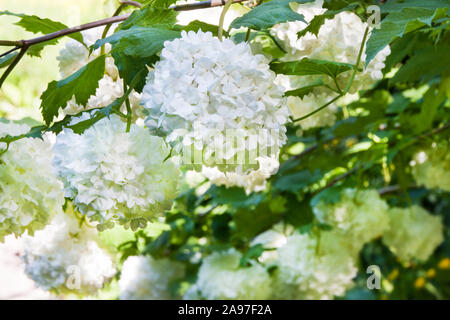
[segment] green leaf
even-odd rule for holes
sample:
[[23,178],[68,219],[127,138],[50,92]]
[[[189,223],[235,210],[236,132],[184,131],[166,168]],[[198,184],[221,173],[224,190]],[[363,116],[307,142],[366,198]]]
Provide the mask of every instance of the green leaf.
[[244,189],[237,187],[232,187],[228,188],[221,186],[212,186],[208,191],[212,198],[212,204],[215,205],[229,204],[234,208],[253,208],[259,204],[265,199],[265,195],[262,193],[253,193],[249,195],[246,194]]
[[[198,20],[194,20],[187,25],[186,26],[178,25],[175,26],[175,29],[180,31],[183,30],[187,32],[190,31],[198,32],[196,31],[200,30],[204,32],[210,32],[215,36],[219,35],[218,34],[218,26],[206,23]],[[224,36],[226,36],[229,34],[226,32],[224,32]]]
[[303,59],[299,61],[281,62],[272,62],[269,67],[275,72],[279,74],[294,75],[302,76],[303,75],[313,75],[324,74],[329,76],[335,78],[341,73],[352,69],[353,65],[345,63],[336,62],[324,60],[311,59],[307,58],[303,58]]
[[0,69],[6,67],[11,64],[15,57],[17,56],[18,52],[19,51],[15,51],[8,54],[1,58],[0,59]]
[[428,40],[426,35],[422,34],[414,33],[410,33],[400,38],[398,38],[391,43],[390,46],[391,50],[391,54],[386,58],[384,72],[388,72],[399,63],[400,63],[409,55],[410,55],[416,44],[423,42]]
[[399,93],[393,95],[393,99],[392,103],[390,103],[386,109],[386,113],[388,114],[393,113],[400,113],[404,111],[406,107],[410,104],[411,100]]
[[302,98],[310,93],[316,88],[323,85],[323,82],[320,80],[310,85],[293,90],[287,91],[285,92],[285,96],[297,96],[301,98]]
[[27,53],[29,56],[36,57],[41,57],[41,52],[44,48],[45,46],[50,45],[55,45],[58,43],[58,39],[54,39],[35,44],[28,48]]
[[416,7],[415,8],[429,9],[442,8],[449,8],[450,4],[448,0],[429,0],[425,1],[421,0],[389,0],[381,6],[381,11],[384,13],[396,12],[401,11],[407,7],[410,8]]
[[230,238],[230,228],[229,223],[232,219],[231,215],[227,213],[219,215],[215,215],[212,220],[212,225],[211,225],[213,233],[213,237],[222,242],[228,242]]
[[161,235],[154,240],[147,244],[145,248],[145,253],[149,253],[153,256],[158,256],[162,255],[166,248],[170,245],[171,233],[170,231],[164,231]]
[[[124,30],[120,30],[107,38],[98,40],[92,48],[97,49],[107,42],[112,44],[111,53],[119,70],[120,75],[128,85],[139,72],[155,62],[159,58],[155,55],[164,47],[164,41],[170,41],[181,36],[181,32],[171,30],[148,27],[134,26]],[[145,83],[145,77],[140,83],[136,84],[135,89],[140,92]]]
[[314,216],[310,203],[309,198],[304,199],[300,202],[297,201],[293,195],[290,195],[288,199],[288,208],[285,214],[285,221],[296,228],[310,224],[313,220]]
[[176,19],[177,13],[173,10],[157,7],[146,6],[141,9],[133,11],[129,18],[124,21],[120,26],[119,30],[125,30],[129,29],[134,26],[149,27],[151,26],[165,28],[170,28],[176,23]]
[[177,0],[142,0],[138,2],[140,2],[145,5],[146,5],[159,8],[167,8],[171,5],[175,3],[176,3]]
[[273,184],[273,189],[281,191],[289,191],[296,194],[302,189],[310,185],[322,177],[319,170],[312,173],[308,170],[303,170],[301,171],[295,172],[291,174],[287,174],[279,177]]
[[[27,31],[31,32],[35,34],[39,33],[46,34],[52,33],[60,30],[68,28],[65,24],[45,18],[41,18],[37,16],[33,15],[19,14],[13,13],[9,11],[0,11],[0,15],[6,15],[15,16],[21,18],[15,24],[23,28]],[[40,52],[44,46],[49,45],[54,45],[58,43],[58,39],[54,39],[49,41],[31,46],[27,53],[32,56],[40,56]],[[72,34],[66,35],[69,37],[85,45],[81,33],[77,32]]]
[[420,133],[426,130],[431,129],[435,116],[440,105],[445,101],[446,97],[442,84],[439,89],[436,84],[428,89],[424,96],[423,101],[421,105],[421,109],[420,113],[411,118],[410,121],[412,122],[415,133]]
[[[55,123],[49,128],[46,130],[56,134],[60,133],[64,128],[70,128],[74,133],[78,134],[82,134],[86,130],[102,119],[109,116],[116,111],[120,110],[121,106],[124,104],[126,99],[130,94],[132,90],[133,86],[144,78],[145,80],[145,70],[141,70],[133,80],[130,86],[123,96],[116,99],[110,104],[108,106],[99,108],[91,109],[87,111],[82,111],[75,115],[68,115],[62,120]],[[89,112],[91,118],[81,121],[79,121],[74,124],[70,124],[74,118],[81,117],[85,112]]]
[[323,202],[326,204],[334,204],[340,201],[341,197],[341,193],[342,187],[338,186],[333,186],[323,190],[314,196],[310,201],[311,207],[315,207],[319,202]]
[[58,114],[60,108],[64,108],[69,100],[75,95],[76,104],[85,105],[91,95],[95,94],[100,79],[104,76],[105,62],[105,55],[102,55],[89,63],[70,76],[63,80],[50,82],[47,88],[41,95],[41,110],[44,120],[48,126]]
[[245,267],[249,265],[249,261],[253,260],[257,260],[262,254],[265,250],[263,245],[261,244],[256,244],[248,249],[248,250],[242,257],[240,261],[240,265],[243,267]]
[[395,39],[398,37],[403,37],[404,35],[425,25],[430,26],[433,19],[439,8],[433,7],[430,8],[426,7],[412,7],[413,4],[408,2],[408,7],[392,6],[391,11],[386,18],[381,21],[380,29],[373,29],[373,30],[367,42],[366,49],[366,66],[375,56],[379,52]]
[[244,208],[239,210],[233,214],[233,220],[235,224],[236,228],[236,233],[233,235],[236,237],[240,237],[250,239],[270,228],[272,225],[280,220],[282,216],[282,213],[273,212],[270,208],[267,202],[263,202],[254,209]]
[[415,82],[419,80],[424,81],[428,81],[435,77],[440,76],[444,73],[450,70],[450,45],[448,44],[437,47],[430,45],[414,53],[414,55],[409,59],[405,63],[390,81],[392,83],[397,83],[401,82],[410,83]]
[[[40,126],[36,126],[31,128],[27,133],[22,134],[18,136],[14,136],[8,135],[0,137],[0,143],[6,143],[8,144],[21,139],[26,138],[36,138],[43,139],[42,134],[43,130],[47,127],[41,125]],[[0,149],[0,155],[3,150]]]
[[289,3],[294,2],[312,2],[310,1],[272,0],[256,7],[241,17],[237,18],[231,23],[230,28],[237,29],[241,27],[247,27],[256,30],[260,30],[269,28],[276,24],[291,21],[301,21],[305,22],[304,16],[295,12],[290,8]]
[[317,36],[320,30],[320,27],[324,24],[326,20],[331,19],[332,19],[338,14],[344,11],[351,11],[361,5],[357,3],[353,3],[343,8],[341,8],[337,10],[328,10],[324,13],[320,15],[316,15],[309,23],[306,28],[303,29],[299,32],[297,34],[299,38],[304,36],[305,35],[309,32]]

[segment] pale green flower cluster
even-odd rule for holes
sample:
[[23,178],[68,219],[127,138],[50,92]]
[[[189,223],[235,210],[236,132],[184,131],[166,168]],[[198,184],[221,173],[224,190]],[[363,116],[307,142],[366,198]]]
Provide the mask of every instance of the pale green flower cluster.
[[271,292],[271,279],[269,274],[263,266],[259,264],[255,264],[249,267],[245,267],[240,266],[240,261],[242,257],[241,253],[234,249],[230,249],[227,251],[222,251],[215,252],[203,259],[202,264],[198,272],[198,278],[196,283],[190,287],[184,296],[185,299],[248,299],[252,300],[269,299]]
[[80,135],[74,133],[69,129],[65,129],[63,133],[58,135],[54,147],[55,153],[54,166],[64,183],[66,197],[72,199],[75,206],[92,221],[98,221],[100,229],[110,228],[117,222],[133,228],[146,226],[147,221],[161,214],[172,205],[172,201],[176,196],[180,173],[175,163],[169,157],[169,150],[162,138],[152,136],[148,130],[134,124],[130,127],[130,132],[126,133],[126,124],[115,115],[100,121]]
[[119,283],[119,290],[120,288],[119,298],[123,300],[165,300],[174,298],[170,292],[170,284],[175,280],[183,278],[185,272],[183,263],[170,260],[166,258],[160,259],[155,259],[149,256],[131,256],[124,262]]
[[388,207],[387,203],[380,198],[377,191],[372,189],[364,190],[351,188],[343,190],[340,195],[341,198],[339,202],[334,204],[327,204],[323,202],[319,202],[313,209],[315,216],[321,223],[325,223],[332,226],[337,232],[344,236],[349,247],[357,253],[362,248],[364,244],[382,235],[385,230],[389,227],[389,217],[387,213]]
[[318,234],[295,234],[287,238],[287,243],[278,249],[278,270],[274,277],[274,297],[284,299],[331,299],[337,296],[343,296],[347,290],[353,286],[353,279],[357,274],[356,260],[348,248],[347,244],[347,240],[337,233],[328,231],[323,231]]
[[412,174],[419,185],[423,185],[430,189],[438,188],[446,191],[450,191],[450,140],[443,140],[436,143],[434,143],[428,148],[417,153],[411,163],[412,167]]
[[407,208],[392,208],[389,210],[390,228],[383,234],[383,241],[391,250],[395,255],[404,261],[408,261],[415,259],[422,261],[426,261],[434,251],[444,240],[443,230],[444,228],[441,216],[433,216],[420,206],[415,205]]
[[97,230],[81,225],[73,212],[59,213],[46,228],[36,232],[34,236],[25,238],[23,259],[26,273],[36,284],[46,290],[67,294],[72,293],[76,295],[94,294],[103,287],[104,283],[114,276],[116,271],[113,261],[108,253],[97,244]]
[[[62,206],[64,202],[63,186],[54,173],[52,169],[53,152],[50,137],[46,135],[45,139],[27,138],[11,143],[9,150],[0,156],[0,242],[7,234],[22,235],[26,230],[31,235],[36,230],[44,228],[54,215],[62,211]],[[13,136],[23,134],[29,131],[30,126],[0,122],[0,138],[8,134]],[[6,145],[0,143],[0,150],[4,150]]]

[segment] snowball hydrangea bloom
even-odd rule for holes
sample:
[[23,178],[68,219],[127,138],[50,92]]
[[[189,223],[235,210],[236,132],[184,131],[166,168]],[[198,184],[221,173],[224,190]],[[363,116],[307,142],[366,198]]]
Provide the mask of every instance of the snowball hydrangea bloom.
[[[74,97],[71,99],[63,110],[63,115],[74,115],[79,113],[84,110],[88,110],[96,108],[106,107],[116,99],[122,96],[124,92],[123,81],[119,76],[118,70],[114,63],[114,59],[107,56],[105,66],[105,76],[100,80],[95,94],[91,96],[85,106],[77,104]],[[85,46],[76,40],[69,39],[57,58],[59,61],[60,74],[62,78],[66,78],[96,58],[100,56],[100,49],[94,50],[90,55],[87,47],[93,45],[97,40],[101,38],[104,27],[100,27],[83,31],[81,32]],[[133,90],[129,97],[132,110],[135,118],[143,116],[140,104],[140,95]],[[106,51],[110,50],[110,44],[106,44]],[[125,105],[122,109],[126,110]]]
[[[52,169],[53,152],[49,136],[45,136],[43,140],[35,138],[26,138],[13,142],[6,153],[0,154],[0,242],[8,234],[19,236],[27,230],[30,235],[36,230],[44,228],[55,214],[62,211],[62,207],[64,203],[64,196],[62,183],[57,178]],[[0,138],[8,134],[13,136],[23,134],[29,131],[30,126],[0,122]],[[0,151],[7,147],[4,143],[0,143]]]
[[247,299],[252,300],[267,299],[271,293],[271,280],[269,275],[265,268],[259,264],[255,264],[250,267],[244,268],[240,266],[240,261],[243,255],[234,249],[230,249],[227,251],[219,252],[215,252],[203,259],[202,264],[198,272],[198,277],[197,281],[186,293],[184,299],[197,299],[201,298],[209,300],[222,299]]
[[[357,15],[351,12],[342,12],[338,14],[332,19],[327,19],[321,27],[317,37],[310,33],[298,38],[297,33],[304,29],[315,16],[323,13],[326,9],[321,8],[324,0],[320,0],[312,4],[307,4],[297,5],[297,11],[305,16],[307,23],[301,21],[289,22],[278,25],[271,29],[272,34],[280,40],[288,53],[282,59],[286,61],[293,61],[305,58],[326,60],[354,64],[357,60],[358,55],[363,38],[364,31],[367,27],[367,23],[363,22]],[[382,79],[382,71],[386,57],[390,54],[390,47],[388,45],[378,53],[365,69],[364,67],[366,58],[365,49],[361,58],[360,68],[364,68],[363,72],[358,73],[350,89],[351,93],[370,88],[376,81]],[[351,71],[346,71],[338,77],[338,82],[341,88],[344,89],[351,75]],[[333,84],[328,77],[324,78],[325,83]],[[312,80],[302,76],[303,79]]]
[[[317,37],[309,32],[299,38],[297,33],[304,29],[315,16],[323,13],[327,10],[322,8],[323,0],[318,0],[313,3],[297,4],[292,5],[297,11],[305,16],[306,23],[301,21],[288,22],[274,26],[270,32],[274,35],[288,53],[281,60],[288,61],[296,61],[305,58],[333,61],[352,64],[356,63],[358,55],[367,23],[363,22],[356,14],[349,12],[341,12],[332,19],[327,19],[321,27]],[[336,110],[336,105],[347,104],[355,99],[358,95],[351,95],[361,90],[367,90],[383,77],[382,70],[385,66],[384,62],[390,53],[390,47],[386,46],[371,61],[365,68],[366,53],[364,49],[359,67],[364,70],[357,73],[348,94],[330,106]],[[286,91],[310,85],[315,82],[320,81],[335,89],[335,83],[330,77],[323,75],[316,75],[312,76],[288,76],[288,85],[284,85]],[[338,75],[337,82],[341,90],[345,89],[353,71],[347,71]],[[304,109],[301,103],[291,104],[291,111],[305,116],[310,102],[306,101]],[[329,96],[327,102],[337,95],[325,87],[319,87],[312,91],[316,96],[325,93]],[[312,116],[318,125],[328,125],[329,121],[321,121],[324,110]],[[323,104],[317,101],[317,108]],[[323,116],[329,119],[329,114]],[[318,100],[323,100],[322,95]],[[286,80],[281,82],[286,84]]]
[[250,46],[245,43],[235,44],[229,38],[221,41],[208,32],[183,32],[180,38],[166,43],[161,53],[161,60],[156,63],[154,71],[150,73],[143,91],[142,103],[149,113],[145,123],[153,132],[166,136],[166,140],[173,145],[174,151],[182,153],[184,162],[201,171],[201,167],[215,168],[224,174],[221,178],[223,184],[238,185],[247,178],[238,178],[228,173],[245,176],[261,167],[261,171],[267,171],[258,160],[268,158],[277,159],[279,149],[286,141],[285,124],[288,120],[289,112],[282,97],[283,91],[280,87],[274,84],[275,75],[269,68],[268,62],[264,56],[252,54]]
[[176,165],[168,157],[169,151],[162,138],[151,136],[148,130],[133,124],[126,134],[126,124],[115,115],[101,120],[80,135],[74,133],[68,128],[58,136],[54,147],[55,153],[54,166],[64,183],[66,197],[71,198],[78,209],[92,220],[100,223],[99,228],[103,229],[112,226],[114,221],[133,227],[145,225],[146,221],[161,213],[170,206],[176,195],[178,182],[180,173]]
[[24,241],[24,253],[23,258],[26,274],[45,290],[50,290],[60,293],[73,293],[78,295],[89,294],[94,294],[97,290],[102,288],[105,282],[114,276],[115,268],[112,260],[108,253],[99,247],[96,241],[96,230],[85,226],[80,227],[79,222],[72,212],[58,214],[51,223],[44,229],[35,233],[34,237],[26,237]]
[[149,256],[131,256],[124,262],[119,283],[119,298],[123,300],[166,300],[176,298],[171,296],[169,289],[171,282],[184,277],[184,266],[181,262],[172,261],[166,258],[162,259],[155,259]]
[[341,193],[341,198],[339,202],[334,204],[327,204],[323,202],[319,202],[313,209],[315,216],[322,223],[330,224],[337,232],[342,234],[347,240],[349,246],[357,252],[362,248],[364,244],[381,235],[389,226],[389,217],[387,213],[388,207],[387,203],[379,197],[377,190],[344,189]]
[[353,255],[348,251],[346,246],[342,243],[340,235],[333,232],[323,232],[322,230],[320,237],[304,234],[296,234],[289,237],[286,244],[278,249],[278,271],[274,280],[274,293],[276,298],[291,299],[331,299],[336,296],[343,296],[347,290],[353,286],[352,279],[356,276],[357,270]]
[[414,157],[412,163],[412,173],[417,183],[431,189],[435,188],[439,188],[445,191],[450,191],[450,140],[443,140],[437,143],[434,143],[428,148],[423,151],[418,152]]
[[426,261],[437,247],[444,241],[443,231],[444,227],[442,221],[442,217],[438,216],[433,216],[420,206],[415,205],[407,208],[392,208],[389,210],[390,224],[390,229],[383,234],[383,241],[391,250],[397,256],[404,261],[408,261],[415,259],[422,261]]

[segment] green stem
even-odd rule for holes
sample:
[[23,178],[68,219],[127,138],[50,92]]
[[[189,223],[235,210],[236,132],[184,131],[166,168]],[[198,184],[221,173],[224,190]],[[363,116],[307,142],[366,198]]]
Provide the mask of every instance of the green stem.
[[356,63],[353,68],[353,72],[345,90],[344,89],[344,93],[348,93],[348,92],[350,89],[356,74],[358,72],[358,68],[360,63],[363,51],[368,34],[369,30],[369,27],[366,27],[363,38],[358,55],[358,57]]
[[127,96],[125,103],[126,103],[127,115],[127,123],[126,132],[128,133],[130,131],[132,119],[132,112],[131,110],[129,98]]
[[18,41],[4,40],[0,40],[0,46],[13,46],[22,47],[22,41]]
[[223,9],[220,16],[219,23],[218,34],[218,38],[221,42],[222,41],[223,31],[223,26],[226,13],[231,6],[233,2],[233,0],[227,0]]
[[251,34],[251,29],[249,28],[247,28],[247,32],[245,38],[245,42],[248,42],[249,38]]
[[293,122],[295,122],[303,120],[313,115],[318,112],[327,107],[331,104],[337,100],[341,97],[342,97],[342,94],[341,94],[337,96],[330,101],[313,111],[307,114],[306,115],[299,118],[293,120]]
[[14,68],[22,58],[25,54],[28,49],[28,47],[22,47],[19,53],[14,59],[3,74],[0,79],[0,89],[8,76]]
[[[346,89],[343,91],[337,96],[330,101],[323,105],[317,109],[297,119],[294,119],[293,122],[295,122],[303,120],[311,116],[327,107],[340,98],[346,94],[347,94],[352,84],[356,74],[358,71],[358,67],[360,63],[363,51],[368,34],[369,29],[368,26],[365,30],[362,42],[359,51],[356,63],[353,67],[353,72],[349,81],[347,84]],[[337,82],[336,79],[334,79],[336,84],[337,86]],[[339,90],[340,90],[338,86],[337,88]]]
[[123,87],[124,93],[126,96],[127,94],[126,98],[125,103],[127,112],[126,116],[127,120],[127,124],[126,131],[128,133],[130,131],[132,119],[132,112],[131,108],[128,94],[129,94],[129,89],[128,91],[127,86],[124,81]]
[[[123,9],[123,8],[127,6],[129,4],[124,3],[121,3],[114,13],[113,16],[113,17],[118,16]],[[106,36],[111,27],[111,24],[107,24],[109,25],[106,25],[102,34],[101,39],[104,39]],[[101,55],[105,54],[105,45],[107,44],[103,44],[101,47]]]

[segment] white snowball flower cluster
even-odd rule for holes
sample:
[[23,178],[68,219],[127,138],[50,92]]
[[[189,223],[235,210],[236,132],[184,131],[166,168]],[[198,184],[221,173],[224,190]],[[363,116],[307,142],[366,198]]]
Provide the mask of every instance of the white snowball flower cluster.
[[214,184],[219,185],[223,185],[227,187],[238,186],[244,188],[247,193],[253,191],[257,192],[265,189],[265,182],[269,177],[277,172],[279,166],[278,155],[277,153],[277,157],[261,157],[255,158],[259,165],[258,170],[252,170],[245,172],[239,168],[234,172],[222,172],[216,167],[211,167],[203,166],[201,173]]
[[83,135],[74,134],[71,129],[65,129],[63,133],[58,135],[54,148],[55,152],[54,165],[65,186],[66,197],[71,198],[78,209],[93,221],[98,221],[100,229],[112,227],[115,221],[132,227],[145,225],[147,220],[152,218],[169,208],[176,195],[180,172],[172,160],[168,159],[169,151],[162,138],[151,136],[148,130],[133,124],[126,134],[126,124],[115,115],[101,120],[85,131]]
[[[261,182],[260,176],[267,176],[273,173],[273,167],[278,167],[278,163],[272,163],[266,158],[277,159],[279,149],[286,141],[285,124],[288,120],[289,112],[282,95],[282,88],[274,84],[275,75],[269,68],[268,62],[263,55],[253,55],[249,45],[245,43],[235,44],[229,39],[221,41],[213,36],[210,32],[183,32],[181,38],[166,43],[161,53],[161,60],[156,63],[154,71],[150,73],[143,91],[142,103],[149,113],[145,123],[151,130],[165,136],[167,141],[173,145],[175,151],[183,154],[184,164],[197,165],[196,169],[200,171],[202,166],[216,169],[224,174],[219,177],[216,170],[205,170],[216,182],[231,185],[245,186],[249,190],[258,186],[245,184],[248,179],[253,179],[257,184]],[[262,171],[253,178],[249,178],[258,168]]]
[[389,225],[389,217],[387,213],[388,207],[387,203],[381,199],[377,191],[372,189],[364,190],[351,188],[342,190],[340,202],[333,204],[327,204],[323,202],[319,202],[313,209],[315,216],[322,223],[330,224],[336,232],[342,234],[348,244],[356,253],[362,248],[364,244],[382,235],[384,231],[388,229]]
[[412,173],[417,183],[431,189],[435,188],[439,188],[445,191],[450,191],[450,140],[442,140],[437,143],[435,142],[428,148],[423,151],[417,153],[411,163],[412,167]]
[[79,221],[75,217],[73,212],[59,213],[51,223],[44,229],[35,233],[34,237],[25,237],[24,242],[24,251],[23,260],[25,264],[25,273],[43,289],[61,293],[73,293],[78,295],[93,294],[103,287],[104,283],[115,275],[115,268],[112,260],[108,253],[99,247],[96,240],[96,230],[85,226],[80,227]]
[[415,259],[422,261],[426,261],[430,257],[433,252],[444,240],[443,231],[444,228],[441,216],[433,216],[420,206],[415,205],[407,208],[392,208],[389,210],[390,220],[390,229],[383,234],[383,241],[391,250],[398,257],[404,261],[408,261]]
[[278,271],[274,279],[274,295],[276,298],[289,299],[331,299],[336,296],[341,296],[354,285],[352,279],[356,276],[357,270],[355,261],[353,256],[342,241],[340,235],[333,232],[322,231],[320,237],[309,234],[296,234],[289,237],[286,244],[278,249]]
[[[62,111],[64,115],[74,115],[79,113],[84,110],[88,110],[96,108],[106,107],[116,99],[122,96],[124,92],[123,84],[123,80],[119,77],[119,73],[112,57],[107,57],[105,67],[105,75],[99,82],[95,95],[92,95],[85,106],[77,104],[74,97],[69,101],[67,105]],[[83,31],[81,33],[86,46],[75,40],[69,39],[57,58],[59,61],[60,74],[62,78],[66,78],[84,66],[91,61],[100,56],[100,48],[89,54],[88,47],[94,44],[102,35],[104,27],[100,27]],[[140,94],[134,91],[132,91],[129,97],[131,107],[133,111],[134,118],[143,116],[140,104]],[[107,51],[110,51],[110,44],[106,44]],[[124,112],[127,108],[123,106]]]
[[[360,19],[356,14],[349,12],[341,12],[332,19],[326,20],[320,29],[317,37],[309,32],[298,39],[297,33],[304,29],[315,16],[323,13],[327,10],[322,8],[323,0],[317,0],[313,3],[299,4],[291,4],[296,11],[304,15],[307,23],[299,21],[283,23],[273,27],[271,31],[288,53],[281,60],[288,61],[296,61],[304,58],[326,60],[352,64],[356,63],[360,47],[367,24]],[[348,94],[329,107],[336,109],[336,105],[353,101],[358,96],[352,95],[359,91],[369,89],[374,83],[382,78],[382,70],[385,66],[384,62],[390,53],[390,47],[386,45],[365,68],[366,55],[364,50],[359,67],[365,69],[356,75]],[[290,105],[291,112],[300,116],[308,114],[311,103],[317,107],[323,105],[323,92],[328,96],[327,102],[337,95],[330,90],[322,87],[313,90],[314,95],[305,97],[293,99]],[[332,79],[324,75],[317,75],[313,76],[289,76],[288,84],[284,86],[286,90],[308,86],[315,82],[320,80],[331,87],[336,87]],[[319,126],[330,125],[330,111],[326,112],[321,111],[311,117],[310,122],[314,122]],[[338,76],[338,84],[341,89],[345,89],[350,78],[352,71],[347,71]],[[317,103],[311,102],[315,94],[319,95]],[[311,128],[311,124],[306,124],[307,128]],[[280,84],[287,83],[283,79]]]
[[171,282],[184,277],[184,266],[181,262],[172,261],[166,258],[162,259],[155,259],[149,256],[131,256],[124,262],[119,283],[119,298],[123,300],[165,300],[172,299],[169,289]]
[[[62,211],[64,201],[63,186],[51,169],[53,156],[52,147],[49,136],[45,136],[43,140],[36,138],[25,138],[11,143],[8,151],[0,156],[0,242],[9,234],[19,236],[27,230],[30,235],[36,230],[44,228],[55,214]],[[23,134],[29,131],[30,126],[0,122],[0,138],[8,134],[13,136]],[[0,143],[0,152],[7,147],[4,143]]]
[[189,288],[184,297],[186,299],[205,299],[209,300],[224,299],[246,299],[253,300],[268,299],[271,293],[271,280],[269,275],[265,268],[259,264],[244,268],[240,266],[240,261],[242,257],[241,253],[234,249],[230,249],[227,251],[219,252],[215,252],[203,259],[202,265],[199,270],[197,282],[193,286]]

